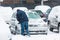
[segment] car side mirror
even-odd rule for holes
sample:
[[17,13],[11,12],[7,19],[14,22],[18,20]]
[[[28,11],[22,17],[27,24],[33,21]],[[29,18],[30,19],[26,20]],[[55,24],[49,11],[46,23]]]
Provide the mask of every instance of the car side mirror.
[[58,18],[58,16],[55,17]]
[[48,20],[47,24],[49,25],[50,24],[50,20]]

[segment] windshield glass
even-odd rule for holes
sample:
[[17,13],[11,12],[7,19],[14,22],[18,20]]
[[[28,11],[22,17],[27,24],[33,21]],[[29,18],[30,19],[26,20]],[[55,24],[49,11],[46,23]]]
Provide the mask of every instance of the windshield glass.
[[36,13],[38,12],[29,12],[28,14],[29,18],[34,18],[32,19],[40,18],[40,16]]
[[37,14],[39,15],[43,14],[42,11],[38,10],[36,10]]

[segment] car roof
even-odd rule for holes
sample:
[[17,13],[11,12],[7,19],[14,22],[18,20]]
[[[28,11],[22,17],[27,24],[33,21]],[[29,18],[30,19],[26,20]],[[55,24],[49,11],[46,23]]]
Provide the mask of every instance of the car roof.
[[27,11],[29,9],[26,7],[15,7],[14,9],[13,7],[13,12],[16,12],[17,10],[18,9],[23,11]]
[[5,23],[4,19],[2,19],[1,15],[0,17],[0,38],[1,36],[0,40],[8,40],[8,36],[10,35],[9,25]]
[[45,13],[48,9],[51,9],[51,7],[46,5],[38,5],[37,7],[36,5],[34,9],[36,10],[40,10]]
[[57,6],[53,7],[48,17],[49,20],[52,16],[53,17],[60,16],[60,6]]
[[11,7],[0,7],[0,14],[4,20],[9,20],[11,18],[12,14],[13,14],[12,9]]

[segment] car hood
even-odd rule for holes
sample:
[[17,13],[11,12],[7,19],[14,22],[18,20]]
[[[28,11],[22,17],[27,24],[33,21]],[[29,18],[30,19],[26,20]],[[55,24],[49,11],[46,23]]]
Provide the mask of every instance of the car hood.
[[45,22],[41,19],[29,19],[29,25],[38,25],[40,27],[47,27],[47,23]]
[[41,19],[32,19],[30,17],[29,21],[29,24],[45,24],[45,22]]

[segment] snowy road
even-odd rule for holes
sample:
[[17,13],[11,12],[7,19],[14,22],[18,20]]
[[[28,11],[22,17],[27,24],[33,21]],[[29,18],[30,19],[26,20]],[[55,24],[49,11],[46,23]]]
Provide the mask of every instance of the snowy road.
[[15,35],[13,38],[13,40],[60,40],[60,33],[55,33],[48,31],[48,34],[46,35],[31,35],[30,37],[26,35],[26,36],[19,35]]

